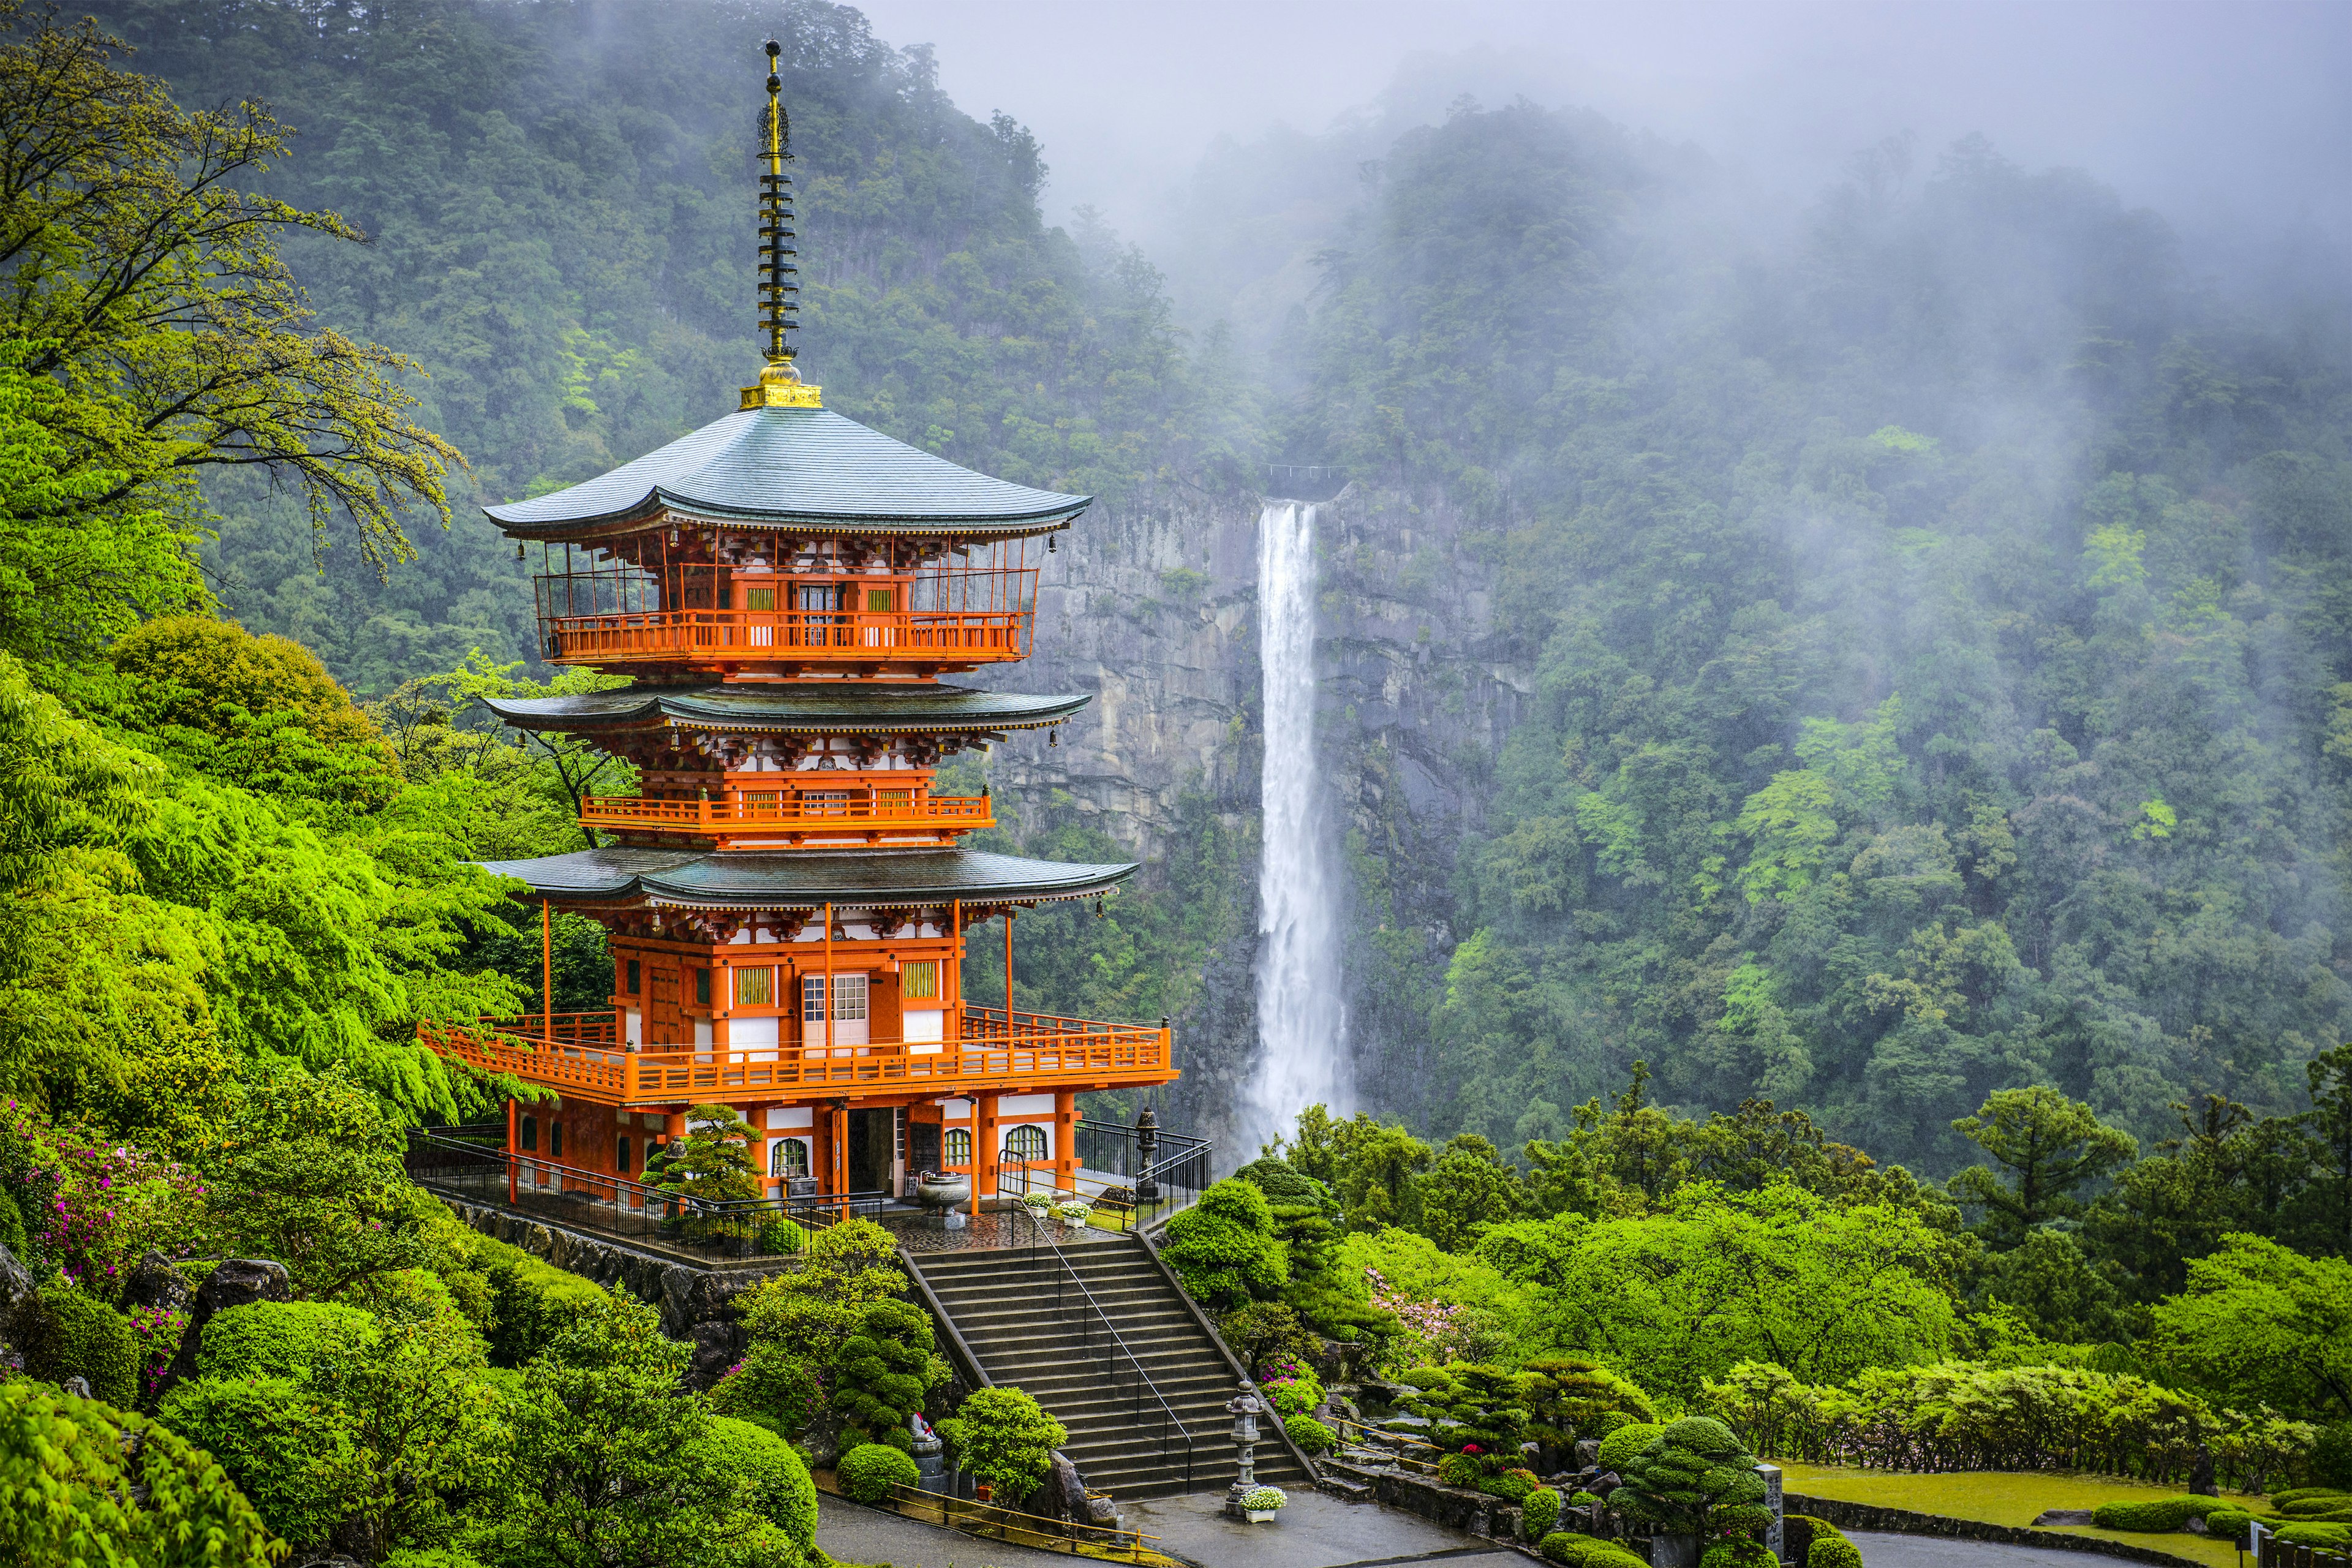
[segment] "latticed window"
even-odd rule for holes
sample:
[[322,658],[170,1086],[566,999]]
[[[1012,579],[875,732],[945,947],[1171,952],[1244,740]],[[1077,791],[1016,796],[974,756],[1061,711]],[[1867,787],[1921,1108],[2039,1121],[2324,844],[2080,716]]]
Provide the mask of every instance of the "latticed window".
[[840,1021],[856,1021],[867,1019],[868,1012],[868,977],[863,973],[838,974],[834,977],[834,1017]]
[[800,1139],[787,1138],[776,1141],[772,1148],[771,1175],[779,1178],[804,1177],[809,1174],[809,1157],[807,1144]]
[[747,587],[744,592],[744,609],[749,612],[772,612],[775,607],[775,589],[772,586],[761,587]]
[[935,999],[939,994],[938,964],[936,960],[903,963],[900,973],[902,997],[908,999]]
[[966,1166],[971,1164],[972,1139],[971,1130],[964,1128],[951,1128],[946,1131],[944,1140],[945,1163],[950,1167]]
[[763,966],[753,968],[738,968],[733,971],[735,978],[735,1005],[769,1005],[772,998],[772,969]]
[[1034,1124],[1021,1124],[1007,1130],[1004,1140],[1004,1156],[1010,1160],[1030,1162],[1045,1161],[1048,1156],[1049,1142],[1045,1128]]

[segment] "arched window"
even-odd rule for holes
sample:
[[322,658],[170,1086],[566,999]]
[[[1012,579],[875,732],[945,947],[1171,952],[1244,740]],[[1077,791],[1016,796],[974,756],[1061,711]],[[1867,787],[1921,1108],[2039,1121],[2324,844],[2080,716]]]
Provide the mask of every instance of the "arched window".
[[1049,1142],[1045,1130],[1037,1124],[1021,1124],[1009,1129],[1005,1133],[1003,1150],[1004,1157],[1009,1160],[1027,1162],[1045,1161],[1049,1156]]
[[949,1128],[944,1134],[944,1163],[950,1168],[970,1166],[972,1162],[972,1136],[969,1128]]
[[775,1141],[772,1147],[772,1175],[778,1178],[806,1177],[809,1173],[808,1143],[797,1138],[782,1138]]

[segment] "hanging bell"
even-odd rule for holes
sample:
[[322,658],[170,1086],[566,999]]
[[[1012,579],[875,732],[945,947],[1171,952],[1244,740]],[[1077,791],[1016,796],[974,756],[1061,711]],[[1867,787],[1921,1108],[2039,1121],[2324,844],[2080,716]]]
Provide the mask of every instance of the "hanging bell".
[[1048,551],[1050,554],[1057,552],[1057,534],[1048,534]]
[[1058,730],[1049,730],[1049,746],[1058,746]]

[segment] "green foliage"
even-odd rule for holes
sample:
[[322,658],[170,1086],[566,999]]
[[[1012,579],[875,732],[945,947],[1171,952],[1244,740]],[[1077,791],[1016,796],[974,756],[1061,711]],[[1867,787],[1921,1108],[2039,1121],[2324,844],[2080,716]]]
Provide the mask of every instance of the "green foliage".
[[738,1365],[728,1373],[710,1391],[711,1406],[718,1414],[767,1424],[788,1439],[799,1437],[806,1429],[824,1403],[824,1392],[813,1367],[772,1341],[755,1343]]
[[1546,1356],[1530,1359],[1520,1367],[1528,1381],[1525,1402],[1529,1413],[1528,1436],[1542,1444],[1548,1456],[1562,1464],[1577,1438],[1597,1431],[1601,1416],[1619,1413],[1639,1423],[1654,1420],[1654,1411],[1639,1387],[1591,1362],[1574,1357]]
[[1514,1470],[1498,1475],[1484,1475],[1475,1483],[1478,1489],[1515,1505],[1521,1503],[1537,1489],[1538,1483],[1529,1472]]
[[1979,1165],[1961,1171],[1949,1184],[1956,1196],[1985,1209],[1987,1232],[2000,1244],[2014,1246],[2025,1231],[2050,1220],[2079,1215],[2082,1205],[2074,1194],[2081,1186],[2137,1158],[2137,1143],[2130,1135],[2102,1123],[2090,1109],[2048,1088],[2037,1087],[1993,1091],[1975,1115],[1955,1121],[1952,1128],[1989,1153],[2009,1173],[2005,1179]]
[[1806,1568],[1863,1568],[1864,1561],[1858,1549],[1843,1535],[1824,1535],[1816,1531],[1806,1558]]
[[293,1377],[242,1373],[233,1377],[203,1377],[176,1385],[158,1411],[162,1423],[216,1459],[275,1534],[299,1544],[322,1544],[345,1520],[362,1510],[371,1479],[353,1418],[337,1404],[322,1398]]
[[739,1298],[740,1316],[754,1342],[772,1342],[786,1354],[820,1367],[833,1367],[843,1347],[857,1330],[869,1305],[895,1297],[908,1287],[905,1274],[897,1268],[897,1244],[888,1232],[870,1220],[850,1219],[827,1227],[815,1235],[803,1267],[772,1276]]
[[551,1343],[581,1312],[593,1309],[606,1292],[579,1276],[558,1268],[530,1254],[502,1243],[487,1242],[485,1275],[491,1292],[492,1327],[488,1340],[490,1363],[501,1367],[521,1367]]
[[1475,1487],[1486,1473],[1479,1458],[1458,1452],[1451,1452],[1443,1456],[1438,1462],[1436,1473],[1439,1480],[1446,1485],[1460,1487]]
[[129,1320],[77,1287],[60,1284],[45,1287],[38,1293],[38,1327],[26,1346],[26,1370],[33,1376],[57,1383],[76,1374],[86,1378],[93,1398],[118,1408],[131,1408],[140,1399],[141,1349]]
[[1695,1532],[1721,1530],[1763,1502],[1765,1480],[1754,1471],[1756,1461],[1727,1426],[1711,1417],[1696,1416],[1667,1423],[1647,1447],[1625,1458],[1618,1471],[1625,1485],[1612,1496],[1612,1506],[1669,1530]]
[[2352,1261],[2305,1258],[2257,1236],[2225,1237],[2221,1251],[2189,1265],[2188,1289],[2154,1309],[2157,1353],[2196,1383],[2232,1400],[2270,1404],[2292,1413],[2343,1419],[2352,1415]]
[[268,1568],[281,1553],[257,1512],[205,1452],[162,1425],[20,1378],[0,1382],[0,1557],[20,1563],[71,1563],[90,1552],[131,1568]]
[[1229,1309],[1253,1299],[1271,1299],[1289,1279],[1288,1261],[1282,1245],[1274,1234],[1273,1212],[1262,1189],[1249,1182],[1230,1177],[1213,1185],[1193,1206],[1176,1215],[1168,1225],[1161,1255],[1192,1296],[1213,1308]]
[[904,1302],[888,1300],[868,1307],[856,1332],[839,1348],[833,1407],[849,1427],[873,1444],[910,1450],[909,1417],[923,1409],[934,1349],[933,1326],[926,1311]]
[[2183,1497],[2141,1500],[2101,1503],[2094,1511],[2094,1524],[2100,1528],[2121,1531],[2152,1532],[2179,1531],[2201,1503],[2210,1500]]
[[994,1387],[977,1390],[969,1394],[954,1416],[937,1422],[937,1429],[952,1449],[959,1466],[995,1487],[1006,1500],[1017,1506],[1035,1490],[1050,1468],[1052,1451],[1068,1440],[1066,1429],[1039,1407],[1035,1399],[1017,1388]]
[[890,1496],[893,1487],[917,1485],[920,1476],[915,1461],[908,1452],[895,1446],[869,1443],[852,1447],[841,1457],[836,1471],[842,1492],[855,1500],[870,1503],[882,1501]]
[[1517,1464],[1530,1419],[1527,1405],[1529,1379],[1508,1368],[1492,1364],[1454,1363],[1433,1370],[1439,1376],[1420,1380],[1421,1396],[1408,1401],[1408,1408],[1429,1422],[1429,1439],[1439,1447],[1475,1456],[1482,1471],[1493,1474]]
[[[665,1144],[658,1158],[648,1158],[644,1173],[646,1184],[681,1203],[690,1198],[698,1204],[747,1203],[762,1198],[765,1189],[748,1151],[754,1132],[732,1107],[705,1103],[689,1108],[687,1138]],[[706,1240],[726,1236],[749,1240],[756,1235],[753,1220],[696,1211],[681,1223],[689,1239]]]
[[1331,1428],[1309,1415],[1302,1413],[1286,1416],[1283,1422],[1284,1430],[1291,1444],[1311,1458],[1332,1451],[1337,1447],[1337,1438]]
[[1622,1477],[1626,1467],[1661,1436],[1664,1427],[1661,1424],[1633,1422],[1619,1426],[1603,1437],[1599,1449],[1598,1462],[1603,1471],[1615,1471]]
[[221,1310],[206,1323],[196,1360],[196,1371],[202,1377],[229,1380],[262,1377],[303,1378],[318,1358],[345,1356],[374,1331],[374,1320],[364,1310],[331,1302],[256,1302]]
[[1537,1551],[1548,1561],[1565,1568],[1646,1568],[1645,1560],[1616,1544],[1589,1536],[1569,1532],[1557,1532],[1542,1537]]
[[2352,1543],[2352,1524],[2306,1522],[2283,1526],[2276,1532],[2274,1538],[2283,1545],[2340,1550]]
[[1523,1540],[1539,1542],[1558,1521],[1563,1508],[1561,1494],[1555,1489],[1544,1485],[1529,1492],[1521,1504],[1521,1533]]

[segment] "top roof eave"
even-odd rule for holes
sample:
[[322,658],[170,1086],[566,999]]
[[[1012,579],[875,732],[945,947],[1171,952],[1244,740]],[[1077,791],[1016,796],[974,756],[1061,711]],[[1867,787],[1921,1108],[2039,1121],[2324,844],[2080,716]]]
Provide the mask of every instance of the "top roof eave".
[[1047,532],[1066,525],[1094,502],[1091,496],[1072,498],[1070,504],[1040,510],[1033,513],[977,518],[959,516],[901,516],[845,512],[753,510],[656,489],[631,505],[602,515],[541,521],[515,521],[500,516],[501,508],[485,506],[481,509],[509,538],[530,539],[562,534],[624,532],[677,512],[758,528],[856,531],[869,533],[1013,535]]

